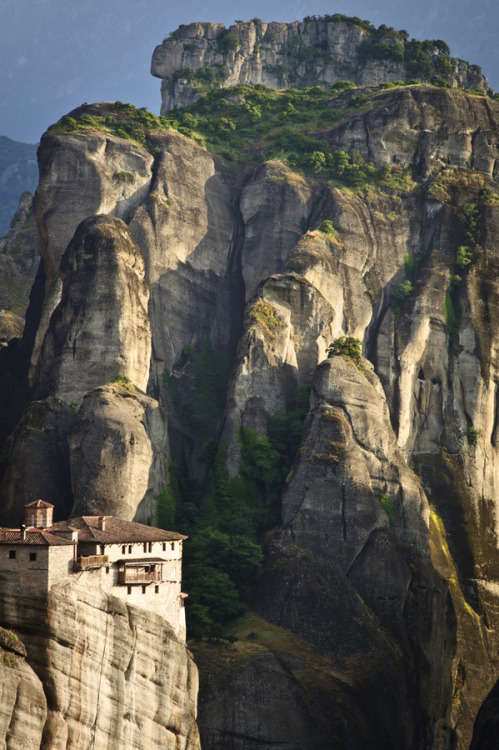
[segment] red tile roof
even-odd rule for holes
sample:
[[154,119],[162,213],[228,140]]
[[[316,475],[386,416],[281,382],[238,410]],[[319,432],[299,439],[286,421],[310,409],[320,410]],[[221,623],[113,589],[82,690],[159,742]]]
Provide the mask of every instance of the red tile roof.
[[52,546],[73,545],[72,541],[60,535],[54,534],[46,529],[40,529],[32,527],[25,530],[25,537],[23,540],[21,529],[14,529],[0,528],[0,544],[19,544]]
[[25,508],[37,507],[38,508],[53,508],[55,507],[51,504],[46,502],[40,499],[37,500],[32,502],[24,505]]
[[[115,518],[111,516],[84,516],[58,522],[47,528],[28,527],[25,531],[25,539],[22,539],[22,529],[14,529],[0,528],[0,544],[70,545],[73,541],[62,535],[78,531],[78,542],[92,542],[104,544],[120,544],[161,541],[169,542],[185,540],[187,537],[181,534]],[[104,529],[100,528],[104,519]]]
[[[137,542],[170,541],[180,541],[188,538],[182,534],[116,518],[111,516],[82,516],[53,524],[50,528],[52,532],[67,530],[67,527],[78,532],[79,542],[96,542],[106,544],[120,544]],[[100,528],[104,519],[104,529]]]
[[124,565],[126,567],[139,567],[152,564],[166,563],[169,562],[167,559],[161,558],[145,558],[121,559],[116,562],[120,565]]

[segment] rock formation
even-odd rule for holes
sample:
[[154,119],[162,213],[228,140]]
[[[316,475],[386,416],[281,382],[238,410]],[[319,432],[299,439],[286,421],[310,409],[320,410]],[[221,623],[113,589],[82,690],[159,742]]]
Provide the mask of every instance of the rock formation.
[[[50,319],[37,364],[32,401],[13,438],[9,465],[4,481],[3,517],[11,524],[19,523],[19,497],[34,499],[41,495],[55,499],[63,517],[72,509],[80,515],[106,512],[119,517],[150,522],[155,521],[155,498],[166,481],[168,442],[165,417],[157,402],[144,394],[149,376],[151,344],[150,327],[147,305],[149,295],[144,276],[143,257],[122,220],[113,216],[89,217],[80,224],[62,259],[60,269],[61,299]],[[123,457],[119,469],[116,461],[119,454]],[[117,385],[100,388],[113,381]]]
[[[498,679],[497,535],[497,280],[499,104],[494,98],[441,86],[417,84],[337,92],[334,82],[348,77],[362,85],[409,78],[409,70],[394,61],[358,66],[361,43],[387,40],[359,24],[311,19],[301,24],[238,23],[228,33],[218,24],[196,24],[182,28],[156,50],[152,69],[164,79],[164,109],[196,100],[203,90],[175,72],[227,64],[230,72],[206,88],[242,82],[290,86],[292,73],[268,69],[299,46],[299,82],[332,86],[312,133],[301,134],[300,113],[287,108],[292,135],[306,156],[292,163],[284,131],[274,158],[265,160],[260,132],[232,163],[201,145],[210,142],[210,120],[201,134],[194,133],[196,117],[163,120],[126,105],[93,105],[77,109],[41,139],[37,213],[46,296],[32,353],[32,398],[9,443],[9,460],[2,484],[3,519],[14,519],[24,501],[49,495],[59,511],[108,513],[151,522],[155,517],[155,499],[166,482],[169,445],[187,484],[203,477],[203,464],[215,443],[226,444],[227,469],[234,478],[241,462],[241,426],[264,437],[275,413],[288,408],[298,387],[312,388],[298,453],[284,483],[281,520],[266,537],[264,574],[253,592],[250,625],[236,624],[234,646],[196,644],[195,655],[201,670],[200,727],[203,748],[240,750],[260,744],[282,748],[465,750],[471,741],[475,716]],[[49,603],[54,622],[65,613],[52,645],[41,646],[10,598],[0,614],[3,625],[20,629],[32,665],[44,684],[56,684],[47,697],[46,737],[78,736],[132,744],[137,736],[136,689],[127,684],[132,662],[118,657],[113,677],[104,658],[102,684],[119,685],[120,696],[95,715],[95,696],[89,687],[88,715],[67,698],[67,679],[81,696],[85,678],[47,676],[47,653],[54,654],[56,673],[62,647],[80,658],[83,646],[62,634],[71,618],[83,624],[92,605],[101,631],[105,623],[128,648],[137,613],[116,611],[95,592],[56,591]],[[483,89],[487,83],[474,68],[449,60],[448,84]],[[225,112],[251,111],[256,123],[269,99],[256,111],[247,90],[234,89],[220,104]],[[148,712],[146,736],[162,743],[174,719],[156,722]],[[190,729],[175,730],[183,748],[197,745],[191,709],[185,711]],[[183,696],[190,678],[185,675],[169,686]],[[359,344],[358,356],[341,347],[342,336]],[[220,131],[229,140],[231,118],[220,117]],[[157,684],[151,661],[138,672]],[[266,481],[260,480],[260,498],[268,501]],[[434,63],[448,54],[427,50]],[[163,637],[155,620],[152,642]],[[306,51],[321,48],[320,63]]]
[[[3,574],[0,587],[0,616],[3,622],[17,634],[16,643],[24,644],[27,662],[6,650],[2,668],[4,673],[2,711],[8,718],[10,709],[12,717],[5,737],[6,747],[42,747],[73,749],[91,745],[127,750],[131,747],[198,750],[200,746],[195,720],[197,685],[197,671],[185,647],[163,618],[132,606],[97,589],[91,591],[76,584],[54,586],[47,595],[29,587],[20,589],[17,582]],[[17,702],[8,699],[12,692],[17,689]]]
[[[23,316],[28,304],[29,292],[32,286],[39,262],[38,247],[38,235],[34,217],[33,198],[30,193],[24,192],[20,198],[18,208],[12,219],[10,229],[6,237],[0,240],[0,309],[4,318],[6,309],[18,315]],[[0,332],[0,339],[9,340],[8,336],[4,337]],[[22,335],[22,327],[18,335]]]
[[385,82],[416,79],[427,81],[441,76],[453,87],[488,90],[488,83],[477,67],[449,57],[448,48],[439,40],[427,43],[425,65],[419,65],[411,58],[407,33],[384,27],[376,29],[370,24],[336,14],[322,18],[309,18],[300,23],[267,23],[257,19],[245,22],[239,21],[227,29],[222,23],[194,23],[181,26],[155,49],[152,60],[151,73],[162,80],[162,114],[173,108],[189,105],[201,97],[209,87],[230,87],[239,83],[284,88],[320,85],[328,88],[337,82],[347,80],[361,86],[375,86]]
[[80,511],[94,515],[109,513],[116,517],[145,523],[156,517],[156,499],[162,487],[166,485],[166,463],[169,452],[167,426],[164,413],[157,401],[138,392],[134,393],[117,384],[102,387],[87,393],[68,435],[70,469],[73,499],[73,515],[82,515]]

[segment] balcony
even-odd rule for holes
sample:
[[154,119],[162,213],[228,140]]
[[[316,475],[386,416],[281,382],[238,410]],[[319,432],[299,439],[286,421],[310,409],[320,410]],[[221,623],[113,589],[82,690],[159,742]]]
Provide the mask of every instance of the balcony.
[[125,561],[119,561],[118,566],[118,584],[123,585],[158,583],[162,581],[162,568],[163,560],[156,558],[146,558],[141,560]]
[[101,567],[109,563],[109,557],[106,555],[94,555],[92,556],[83,556],[77,557],[75,561],[74,566],[75,571],[81,571]]

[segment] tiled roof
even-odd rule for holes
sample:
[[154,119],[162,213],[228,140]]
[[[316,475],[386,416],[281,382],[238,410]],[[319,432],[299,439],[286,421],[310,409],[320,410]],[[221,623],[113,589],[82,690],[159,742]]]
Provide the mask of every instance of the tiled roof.
[[[123,520],[110,516],[82,516],[53,524],[49,529],[53,531],[70,529],[78,531],[79,542],[96,542],[104,544],[163,541],[180,541],[186,539],[184,535],[171,531],[156,528],[133,522]],[[100,528],[104,519],[104,529]]]
[[23,507],[28,508],[36,507],[39,508],[53,508],[55,507],[51,504],[46,502],[40,499],[30,502]]
[[127,567],[137,567],[152,564],[165,563],[169,561],[162,558],[152,558],[143,558],[121,559],[116,562],[120,565],[124,565]]
[[25,537],[23,540],[21,529],[14,529],[0,528],[0,544],[19,544],[53,546],[72,545],[72,541],[59,535],[52,533],[45,529],[38,529],[33,527],[25,529]]

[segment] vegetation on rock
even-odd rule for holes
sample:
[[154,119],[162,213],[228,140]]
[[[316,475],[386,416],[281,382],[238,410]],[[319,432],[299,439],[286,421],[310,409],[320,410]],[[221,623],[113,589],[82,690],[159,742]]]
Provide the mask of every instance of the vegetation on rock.
[[357,338],[350,336],[343,336],[334,340],[329,346],[327,350],[328,358],[331,358],[335,356],[340,356],[347,361],[352,362],[362,374],[366,374],[365,368],[362,362],[362,342]]
[[258,301],[250,308],[250,315],[251,319],[260,324],[269,335],[274,335],[275,330],[282,327],[283,323],[277,315],[276,309],[269,303],[262,301]]
[[[161,491],[157,504],[157,522],[161,527],[170,528],[174,520],[175,527],[189,534],[190,540],[185,546],[184,563],[184,583],[190,594],[187,605],[189,637],[197,638],[217,636],[225,624],[245,610],[247,597],[261,570],[263,554],[259,543],[262,533],[278,524],[280,516],[280,494],[299,445],[303,420],[308,410],[309,388],[301,388],[294,396],[287,411],[277,411],[269,422],[266,436],[260,438],[254,430],[241,426],[238,431],[241,459],[237,476],[231,477],[226,466],[227,447],[214,436],[206,442],[200,460],[206,467],[204,480],[194,480],[186,467],[169,462],[167,487]],[[209,409],[203,413],[211,432],[216,434],[216,427]]]

